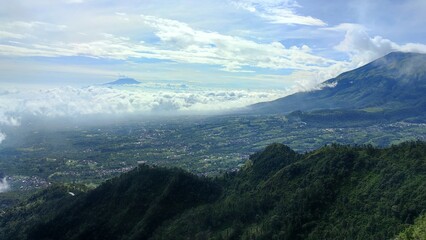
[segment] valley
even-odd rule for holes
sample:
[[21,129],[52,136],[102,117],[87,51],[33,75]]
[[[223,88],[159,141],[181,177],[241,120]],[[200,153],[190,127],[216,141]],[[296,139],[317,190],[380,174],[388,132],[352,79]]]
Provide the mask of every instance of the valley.
[[375,123],[354,121],[348,122],[344,126],[331,123],[308,122],[284,115],[269,115],[265,116],[255,115],[227,115],[212,117],[180,117],[171,120],[122,123],[111,125],[54,130],[43,129],[29,132],[20,132],[18,136],[11,136],[21,143],[17,146],[8,146],[6,142],[0,148],[0,166],[13,190],[18,191],[38,189],[46,187],[49,183],[60,182],[95,184],[128,171],[142,163],[153,165],[182,168],[199,175],[214,176],[231,171],[237,171],[247,160],[249,155],[261,150],[271,143],[277,142],[286,144],[299,152],[310,151],[331,143],[358,145],[368,144],[383,147],[410,140],[426,140],[426,124],[419,122],[387,122]]

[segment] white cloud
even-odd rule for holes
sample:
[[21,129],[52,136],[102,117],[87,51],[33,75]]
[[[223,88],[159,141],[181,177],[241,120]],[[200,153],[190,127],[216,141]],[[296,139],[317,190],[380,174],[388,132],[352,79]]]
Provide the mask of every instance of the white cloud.
[[303,16],[296,13],[296,9],[301,7],[296,1],[292,0],[237,0],[232,2],[238,7],[246,10],[272,23],[279,24],[293,24],[313,26],[324,26],[327,24],[319,19],[309,16]]
[[[130,38],[103,33],[91,33],[90,40],[63,41],[45,40],[34,31],[30,31],[34,36],[31,42],[20,41],[0,44],[0,54],[7,56],[44,56],[48,57],[71,56],[84,56],[109,59],[124,60],[149,58],[154,59],[169,60],[181,63],[190,63],[214,65],[221,66],[222,70],[230,72],[248,72],[243,67],[254,67],[268,69],[291,69],[316,70],[333,65],[336,61],[317,56],[311,53],[311,49],[307,46],[287,48],[279,42],[261,43],[233,36],[225,35],[215,32],[197,30],[182,22],[150,16],[141,15],[137,17],[125,15],[133,20],[122,24],[136,24],[150,26],[160,42],[148,43],[134,40]],[[68,27],[64,25],[55,26],[39,22],[11,22],[4,26],[14,26],[19,29],[36,29],[41,28],[45,31],[61,31]],[[121,19],[123,15],[113,14],[117,19]]]
[[345,23],[329,29],[330,30],[346,32],[343,40],[336,46],[336,50],[348,53],[351,57],[351,66],[356,67],[366,64],[371,61],[383,56],[393,51],[412,52],[426,53],[426,45],[417,43],[398,44],[388,39],[378,36],[370,37],[366,28],[362,25]]
[[[147,79],[178,79],[203,80],[210,83],[239,79],[244,85],[244,79],[255,78],[261,75],[283,75],[280,84],[294,83],[294,89],[309,89],[321,82],[338,74],[366,63],[390,51],[415,51],[426,52],[425,46],[420,43],[408,43],[413,34],[421,37],[424,20],[421,13],[424,1],[416,0],[395,4],[382,0],[378,2],[366,1],[349,1],[336,4],[343,12],[334,11],[330,14],[324,14],[337,3],[310,1],[280,0],[234,0],[222,1],[206,0],[196,2],[186,0],[174,2],[160,1],[99,1],[65,0],[56,1],[40,0],[29,1],[18,0],[8,2],[0,11],[0,60],[2,72],[2,78],[12,83],[16,80],[30,82],[54,82],[66,81],[59,75],[82,82],[95,76],[99,79],[125,72],[136,72]],[[358,24],[341,24],[333,28],[334,34],[322,30],[326,23],[340,23],[344,20],[357,22],[357,12],[353,8],[363,10],[367,20],[378,24],[367,25],[368,21],[358,21],[370,28],[377,26],[386,30],[378,35],[387,36],[392,31],[392,39],[407,42],[398,44],[384,37],[369,37],[370,31]],[[65,56],[85,56],[97,61],[79,61],[75,58],[60,58]],[[93,72],[82,81],[76,72],[89,70]],[[268,78],[256,78],[260,82],[271,83]],[[398,11],[402,11],[401,20],[393,17]],[[335,50],[347,53],[349,57],[343,55]],[[331,47],[337,42],[341,43],[335,48]],[[50,58],[26,58],[34,56]],[[362,4],[373,5],[367,8]],[[418,29],[413,32],[406,29]]]
[[5,31],[0,31],[0,39],[10,38],[15,39],[20,39],[24,38],[24,35],[11,32]]
[[[6,138],[6,134],[5,134],[1,132],[0,133],[0,145]],[[0,193],[1,191],[1,185],[0,187]]]
[[[12,116],[8,116],[8,114],[6,114],[8,110],[8,107],[0,106],[0,125],[17,126],[21,125],[20,124],[20,120],[18,117]],[[3,110],[7,109],[6,110],[6,111]]]
[[21,117],[29,116],[44,117],[79,117],[83,115],[110,114],[129,114],[133,113],[142,114],[162,113],[179,114],[188,114],[205,113],[223,111],[241,107],[261,101],[268,101],[281,97],[287,93],[283,91],[259,91],[237,90],[211,90],[207,89],[191,88],[185,85],[183,89],[176,86],[172,86],[165,84],[163,89],[159,89],[156,83],[157,90],[149,89],[149,84],[139,86],[115,87],[94,86],[83,88],[66,87],[34,90],[21,90],[5,95],[0,95],[0,117],[3,116],[4,124],[13,125],[17,125],[16,116]]
[[[21,125],[20,118],[15,115],[17,114],[15,111],[16,109],[11,108],[12,106],[8,104],[13,101],[9,100],[11,99],[7,100],[5,99],[0,105],[0,126],[13,126],[15,127]],[[11,93],[7,91],[2,92],[4,93],[0,92],[0,99],[7,98],[7,96]],[[4,133],[0,131],[0,144],[6,139],[7,135]]]
[[398,45],[397,43],[396,47],[397,45],[396,49],[398,49],[400,51],[407,52],[411,52],[426,53],[426,46],[425,44],[417,43],[406,43],[408,44]]
[[225,35],[215,32],[209,32],[197,30],[182,22],[150,16],[142,16],[144,23],[154,28],[155,33],[163,47],[170,49],[161,51],[163,56],[168,56],[170,59],[181,62],[188,62],[221,65],[225,71],[239,71],[244,66],[275,69],[299,69],[310,70],[332,65],[335,61],[310,54],[310,48],[306,46],[286,48],[281,42],[259,43],[237,37]]
[[[41,89],[21,89],[0,91],[0,125],[17,126],[28,117],[34,117],[42,119],[63,117],[69,119],[83,119],[88,116],[126,116],[126,114],[139,114],[143,115],[162,114],[183,114],[188,115],[217,113],[242,107],[262,101],[269,101],[283,96],[289,93],[282,91],[274,91],[224,90],[216,89],[194,88],[189,85],[165,83],[144,83],[137,86],[121,86],[117,87],[95,86],[82,88],[68,87]],[[0,144],[7,136],[0,132]]]
[[9,21],[7,22],[3,22],[0,28],[9,31],[17,32],[24,35],[31,36],[27,34],[30,33],[35,33],[40,34],[40,32],[50,32],[48,33],[57,32],[61,32],[67,29],[67,26],[62,24],[54,24],[46,22],[38,21]]
[[8,191],[10,188],[10,186],[8,182],[7,183],[7,178],[5,177],[2,179],[0,179],[0,193]]

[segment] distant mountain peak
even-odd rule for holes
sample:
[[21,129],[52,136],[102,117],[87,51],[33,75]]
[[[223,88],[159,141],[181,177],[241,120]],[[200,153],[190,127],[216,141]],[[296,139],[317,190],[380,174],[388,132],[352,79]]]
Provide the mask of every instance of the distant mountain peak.
[[134,84],[138,84],[142,83],[132,78],[124,77],[126,78],[119,78],[118,80],[111,82],[106,83],[103,85],[119,85]]

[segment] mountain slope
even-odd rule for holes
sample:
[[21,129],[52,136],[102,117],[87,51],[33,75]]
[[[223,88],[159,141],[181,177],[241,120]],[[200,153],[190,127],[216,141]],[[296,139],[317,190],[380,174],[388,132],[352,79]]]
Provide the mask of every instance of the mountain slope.
[[77,185],[73,186],[69,186],[55,185],[35,194],[18,206],[5,212],[0,210],[0,239],[28,239],[28,232],[41,222],[50,220],[60,212],[64,211],[65,208],[73,203],[77,198],[74,196],[78,196],[89,190],[84,186]]
[[[367,146],[354,148],[345,146],[333,145],[305,154],[300,158],[287,159],[285,164],[268,178],[255,183],[251,179],[256,169],[248,168],[234,177],[225,197],[213,204],[190,211],[158,231],[155,239],[168,239],[174,235],[174,239],[184,239],[197,235],[213,239],[388,239],[394,236],[422,212],[426,209],[425,175],[426,167],[426,143],[412,142],[382,150]],[[187,227],[183,227],[190,222],[194,223]]]
[[[22,216],[22,211],[27,212],[24,207],[5,215],[5,218],[0,218],[0,234],[1,239],[109,239],[148,239],[158,226],[189,208],[215,200],[220,194],[220,186],[206,179],[199,178],[179,170],[168,170],[160,168],[151,168],[147,166],[139,166],[138,168],[117,178],[108,181],[86,194],[81,194],[74,199],[69,200],[66,205],[60,197],[62,209],[54,216],[45,217],[41,215],[24,218],[25,222],[31,226],[24,235],[20,238],[13,234],[15,225],[10,226],[10,219]],[[37,208],[49,209],[49,206],[55,207],[55,202],[48,201],[35,209],[28,212],[38,212]],[[68,193],[63,193],[62,196],[69,198]],[[29,201],[25,206],[33,204]],[[50,195],[50,190],[45,193]],[[26,229],[21,229],[21,234]],[[56,196],[61,196],[59,192]]]
[[426,54],[408,53],[394,52],[357,69],[342,74],[337,77],[324,82],[325,87],[320,90],[308,92],[301,92],[270,102],[261,103],[250,106],[249,110],[253,112],[264,113],[286,113],[299,110],[304,111],[310,111],[322,109],[358,109],[371,108],[394,109],[419,108],[426,109],[426,96],[424,93],[426,90]]
[[[298,154],[282,144],[273,144],[260,153],[253,155],[240,172],[228,174],[220,179],[202,179],[181,171],[153,168],[144,166],[105,183],[93,191],[63,200],[61,208],[45,217],[41,213],[35,217],[26,217],[32,202],[16,210],[11,210],[0,217],[0,231],[2,239],[297,239],[390,239],[402,231],[426,210],[426,142],[409,142],[383,149],[368,146],[354,147],[335,145],[327,146],[312,152]],[[24,229],[18,236],[10,234],[22,216],[29,228]],[[47,202],[37,209],[49,209],[51,202]],[[12,225],[8,219],[15,219]]]

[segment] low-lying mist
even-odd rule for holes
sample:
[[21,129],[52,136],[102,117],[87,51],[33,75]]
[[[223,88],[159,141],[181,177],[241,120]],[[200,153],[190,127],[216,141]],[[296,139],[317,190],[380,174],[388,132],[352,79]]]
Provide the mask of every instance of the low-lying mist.
[[275,90],[255,90],[215,89],[199,88],[187,86],[173,86],[167,85],[153,88],[143,84],[136,85],[112,86],[101,85],[78,88],[69,86],[65,87],[50,88],[46,87],[34,88],[0,89],[0,144],[7,138],[8,133],[20,128],[30,128],[45,127],[49,128],[60,127],[69,127],[75,125],[94,125],[114,123],[130,120],[157,119],[165,119],[176,116],[188,115],[192,116],[222,114],[254,103],[273,100],[289,94],[285,91]]

